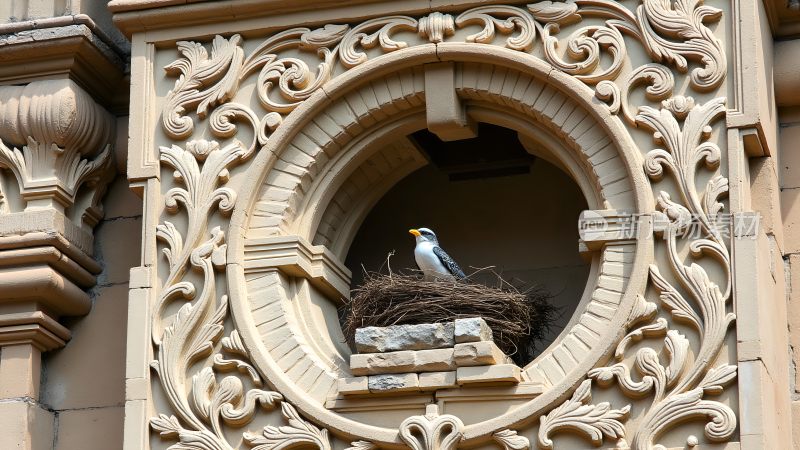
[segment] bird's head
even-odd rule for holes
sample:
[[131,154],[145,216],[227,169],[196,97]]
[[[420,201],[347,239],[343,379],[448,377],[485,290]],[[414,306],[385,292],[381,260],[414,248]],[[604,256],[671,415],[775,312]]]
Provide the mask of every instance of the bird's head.
[[414,229],[409,230],[409,233],[415,236],[417,243],[421,242],[428,241],[438,244],[438,240],[434,232],[427,228],[420,228]]

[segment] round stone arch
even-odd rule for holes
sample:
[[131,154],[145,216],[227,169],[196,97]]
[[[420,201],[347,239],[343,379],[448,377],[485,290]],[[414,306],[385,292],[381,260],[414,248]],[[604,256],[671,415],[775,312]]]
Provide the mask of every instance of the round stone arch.
[[[453,61],[456,72],[454,88],[474,119],[508,127],[550,149],[546,157],[571,174],[583,191],[589,206],[612,221],[610,228],[585,246],[594,251],[589,278],[581,303],[568,326],[547,350],[523,369],[528,378],[543,381],[545,392],[516,409],[486,421],[465,426],[465,439],[484,439],[499,430],[527,424],[564,400],[589,369],[604,363],[624,333],[639,294],[644,292],[653,251],[649,221],[640,220],[636,238],[618,239],[612,218],[621,211],[646,215],[653,211],[652,193],[643,173],[641,156],[621,121],[596,100],[588,87],[529,55],[495,47],[449,43],[410,48],[375,58],[335,78],[293,111],[260,151],[247,174],[249,190],[243,191],[231,220],[228,273],[232,316],[254,363],[270,383],[311,420],[341,435],[386,445],[398,444],[398,430],[354,421],[325,407],[325,399],[336,391],[336,379],[349,375],[345,351],[337,342],[341,337],[337,316],[312,299],[316,296],[336,297],[348,293],[350,276],[341,259],[368,208],[395,182],[423,163],[404,149],[385,145],[393,139],[425,127],[425,64]],[[354,218],[337,217],[333,200],[375,158],[383,156],[381,171],[353,202]],[[339,226],[333,236],[320,237],[322,226]]]

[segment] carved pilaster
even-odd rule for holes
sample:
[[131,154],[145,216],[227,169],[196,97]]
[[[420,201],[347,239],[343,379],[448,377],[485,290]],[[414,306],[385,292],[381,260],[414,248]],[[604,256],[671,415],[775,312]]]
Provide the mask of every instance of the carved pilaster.
[[[60,317],[87,314],[91,301],[85,290],[93,286],[100,267],[92,258],[92,229],[102,215],[99,203],[108,182],[114,175],[111,147],[114,125],[113,117],[71,80],[36,81],[24,86],[0,86],[0,287],[0,374],[14,372],[11,385],[31,387],[23,392],[7,392],[0,386],[3,397],[27,397],[37,400],[40,352],[62,347],[70,337],[68,329],[56,322]],[[19,384],[21,378],[28,379],[29,383]],[[20,368],[19,361],[30,361]]]

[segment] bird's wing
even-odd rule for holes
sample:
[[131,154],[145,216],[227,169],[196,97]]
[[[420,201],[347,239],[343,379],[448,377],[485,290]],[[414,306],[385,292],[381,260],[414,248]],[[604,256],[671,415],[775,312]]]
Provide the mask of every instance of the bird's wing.
[[443,265],[447,268],[449,272],[457,278],[461,279],[466,277],[464,273],[458,265],[444,250],[437,246],[433,246],[433,251]]

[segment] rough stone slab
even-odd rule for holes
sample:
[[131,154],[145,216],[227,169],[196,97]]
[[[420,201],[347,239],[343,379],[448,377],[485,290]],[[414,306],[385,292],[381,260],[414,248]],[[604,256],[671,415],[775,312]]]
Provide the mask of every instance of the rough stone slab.
[[419,391],[419,379],[417,373],[408,373],[406,374],[395,374],[373,375],[368,377],[368,388],[371,393],[381,393],[398,392]]
[[420,390],[425,391],[443,389],[458,388],[456,371],[446,371],[444,372],[436,372],[420,373],[418,377]]
[[398,325],[386,327],[367,327],[357,329],[355,335],[356,348],[359,353],[376,353],[407,350],[421,350],[454,347],[454,323],[441,324]]
[[359,377],[343,378],[338,379],[338,394],[344,395],[365,394],[369,393],[368,381],[368,377],[364,376]]
[[457,383],[461,385],[487,383],[519,383],[521,380],[521,375],[520,368],[513,364],[500,364],[496,365],[467,367],[459,367],[457,370]]
[[351,372],[355,375],[365,375],[415,372],[415,351],[397,351],[399,352],[356,354],[350,355],[350,366]]
[[438,349],[414,351],[415,361],[414,372],[436,372],[454,370],[456,365],[454,358],[454,349],[448,348],[446,349]]
[[477,342],[462,343],[454,345],[454,359],[457,366],[462,367],[501,364],[508,362],[508,358],[497,346],[493,341],[481,341]]
[[454,337],[456,343],[461,343],[487,341],[493,341],[493,334],[491,329],[481,317],[456,319],[454,323]]

